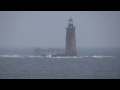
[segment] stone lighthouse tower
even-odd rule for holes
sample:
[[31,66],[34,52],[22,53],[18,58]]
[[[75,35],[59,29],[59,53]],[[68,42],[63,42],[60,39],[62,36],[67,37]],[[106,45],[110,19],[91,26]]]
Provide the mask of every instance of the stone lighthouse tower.
[[66,41],[65,54],[67,56],[76,56],[77,55],[76,48],[76,42],[75,31],[76,27],[74,26],[73,25],[73,20],[70,18],[68,21],[68,27],[66,29]]

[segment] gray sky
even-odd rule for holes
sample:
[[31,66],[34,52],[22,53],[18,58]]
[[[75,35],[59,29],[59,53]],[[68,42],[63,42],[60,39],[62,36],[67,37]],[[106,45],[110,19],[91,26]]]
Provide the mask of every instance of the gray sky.
[[65,27],[68,26],[68,21],[70,17],[73,19],[73,22],[76,27],[76,43],[77,47],[120,47],[120,11],[0,11],[0,47],[4,48],[11,47],[33,47],[37,46],[42,47],[65,47],[66,30]]

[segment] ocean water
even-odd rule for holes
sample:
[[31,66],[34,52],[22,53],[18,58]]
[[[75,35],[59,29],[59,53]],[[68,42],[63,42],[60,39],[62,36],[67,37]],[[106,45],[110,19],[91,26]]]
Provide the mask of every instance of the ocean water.
[[77,57],[46,57],[48,58],[40,57],[35,57],[31,54],[33,54],[33,50],[30,48],[22,48],[14,49],[12,48],[6,49],[1,48],[0,51],[0,79],[120,79],[120,49],[118,48],[81,48],[77,49]]

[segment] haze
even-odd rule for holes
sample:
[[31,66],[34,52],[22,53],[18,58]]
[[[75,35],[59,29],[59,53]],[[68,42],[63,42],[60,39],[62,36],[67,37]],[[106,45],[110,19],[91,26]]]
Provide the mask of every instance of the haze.
[[0,47],[3,48],[14,47],[18,48],[21,47],[36,47],[34,46],[43,47],[60,47],[64,48],[65,46],[66,30],[67,25],[68,27],[68,21],[70,17],[73,19],[73,22],[76,27],[76,43],[77,47],[120,47],[120,21],[120,11],[0,11]]

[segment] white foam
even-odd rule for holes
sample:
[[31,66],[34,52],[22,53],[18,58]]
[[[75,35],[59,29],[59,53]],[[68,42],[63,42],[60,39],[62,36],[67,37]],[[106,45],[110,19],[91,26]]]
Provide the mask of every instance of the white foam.
[[0,55],[0,57],[14,57],[12,58],[16,57],[19,57],[24,58],[26,56],[16,55]]
[[45,57],[49,57],[50,59],[51,55],[51,54],[50,54]]
[[25,57],[34,58],[43,58],[43,56],[35,56],[29,55]]
[[90,57],[97,58],[114,58],[116,57],[110,56],[103,56],[99,55],[95,55]]
[[58,57],[50,57],[53,58],[82,58],[82,56],[77,57],[79,56],[72,56],[74,57],[68,56],[63,56],[65,57],[61,56],[56,56]]
[[20,55],[0,55],[0,57],[5,57],[18,58],[28,58],[26,57],[31,58],[86,58],[90,57],[95,58],[116,58],[113,56],[108,56],[100,55],[86,56],[72,56],[74,57],[68,56],[66,56],[62,57],[64,56],[51,57],[51,55],[43,56],[34,56],[30,55],[26,56]]

